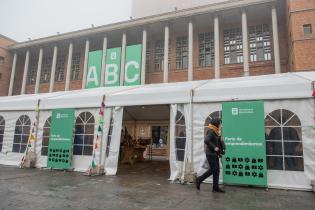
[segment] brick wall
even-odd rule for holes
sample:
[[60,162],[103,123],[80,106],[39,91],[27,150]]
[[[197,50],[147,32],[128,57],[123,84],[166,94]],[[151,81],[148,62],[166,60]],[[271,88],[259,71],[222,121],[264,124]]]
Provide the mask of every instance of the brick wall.
[[4,63],[2,64],[0,64],[0,96],[6,96],[8,93],[10,79],[11,75],[11,71],[13,59],[13,55],[8,51],[8,46],[14,43],[14,42],[4,37],[0,36],[0,57],[3,57],[4,59]]
[[[290,59],[289,61],[293,72],[294,71],[302,71],[315,70],[315,17],[315,1],[309,0],[287,0],[288,14],[288,25],[290,40],[289,44],[290,48],[289,52],[290,54]],[[303,27],[306,24],[311,24],[312,28],[312,34],[304,34]]]

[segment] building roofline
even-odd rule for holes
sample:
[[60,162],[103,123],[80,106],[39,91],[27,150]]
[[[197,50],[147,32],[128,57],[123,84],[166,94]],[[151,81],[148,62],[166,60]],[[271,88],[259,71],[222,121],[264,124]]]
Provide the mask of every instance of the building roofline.
[[197,15],[199,15],[211,12],[216,12],[229,9],[252,5],[265,3],[276,2],[276,0],[230,0],[227,2],[223,2],[202,6],[170,12],[149,16],[144,17],[132,20],[128,20],[124,21],[96,27],[92,28],[84,29],[51,36],[46,37],[14,44],[9,47],[10,50],[16,50],[37,45],[45,44],[55,42],[81,37],[92,35],[100,33],[104,33],[116,30],[120,30],[127,29],[133,27],[142,26],[163,21],[167,21]]
[[2,34],[0,34],[0,37],[15,43],[19,43],[17,41],[6,36]]

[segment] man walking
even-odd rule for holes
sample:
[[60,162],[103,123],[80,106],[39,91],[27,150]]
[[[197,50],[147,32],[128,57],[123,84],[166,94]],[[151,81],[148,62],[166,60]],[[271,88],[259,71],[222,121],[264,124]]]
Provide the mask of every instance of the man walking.
[[209,168],[204,174],[199,177],[196,178],[196,187],[199,191],[200,189],[200,185],[204,180],[212,175],[213,175],[213,192],[225,193],[225,191],[219,188],[219,176],[220,170],[219,163],[219,159],[222,154],[222,149],[220,137],[221,121],[220,119],[216,118],[211,120],[211,122],[209,126],[209,130],[206,135],[204,142],[206,148],[205,153],[206,151],[206,157],[210,167]]

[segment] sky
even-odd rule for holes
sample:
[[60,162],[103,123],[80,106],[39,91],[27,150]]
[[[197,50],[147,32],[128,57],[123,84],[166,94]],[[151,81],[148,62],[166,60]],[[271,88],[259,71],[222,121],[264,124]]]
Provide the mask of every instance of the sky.
[[62,33],[83,29],[90,28],[92,23],[95,26],[105,25],[111,23],[119,22],[124,20],[128,20],[131,14],[131,0],[50,0],[0,0],[0,34],[4,35],[19,42],[28,40],[28,38],[35,39],[57,34],[57,32]]

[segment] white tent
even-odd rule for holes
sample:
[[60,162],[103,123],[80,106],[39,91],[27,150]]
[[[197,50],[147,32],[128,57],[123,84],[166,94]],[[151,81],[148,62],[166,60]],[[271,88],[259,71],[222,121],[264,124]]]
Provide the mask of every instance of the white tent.
[[[315,72],[303,72],[299,73],[288,73],[284,74],[201,81],[162,84],[128,87],[102,88],[45,94],[5,97],[0,98],[0,115],[5,118],[4,146],[0,156],[0,164],[17,165],[22,156],[11,152],[14,133],[15,122],[21,114],[28,115],[31,119],[35,118],[34,108],[40,99],[40,115],[38,129],[38,140],[36,144],[38,149],[37,167],[46,167],[47,158],[40,154],[43,129],[45,123],[51,114],[51,109],[62,108],[75,108],[76,117],[83,112],[90,112],[97,121],[98,111],[104,96],[106,105],[105,114],[105,121],[103,129],[103,144],[102,153],[97,160],[104,166],[108,175],[116,175],[119,149],[121,127],[123,115],[123,108],[129,106],[160,105],[165,104],[170,106],[170,152],[171,180],[184,178],[186,172],[200,172],[200,164],[204,158],[203,149],[204,127],[205,119],[213,112],[221,110],[221,102],[239,100],[264,100],[266,116],[273,111],[279,109],[289,110],[297,115],[301,122],[303,149],[304,171],[269,170],[268,175],[268,186],[273,187],[303,189],[310,189],[310,180],[315,178],[315,159],[314,142],[315,130],[311,128],[315,123],[313,116],[315,112],[315,106],[312,94],[314,88]],[[175,154],[177,150],[175,141],[178,134],[176,128],[178,112],[183,115],[184,119],[186,141],[184,161],[178,161]],[[87,169],[91,161],[91,156],[73,156],[73,164],[74,170],[83,171]],[[105,148],[109,146],[109,156],[105,156]],[[109,137],[108,132],[111,125],[114,129]],[[110,141],[111,145],[105,145]],[[98,128],[95,123],[95,130]]]

